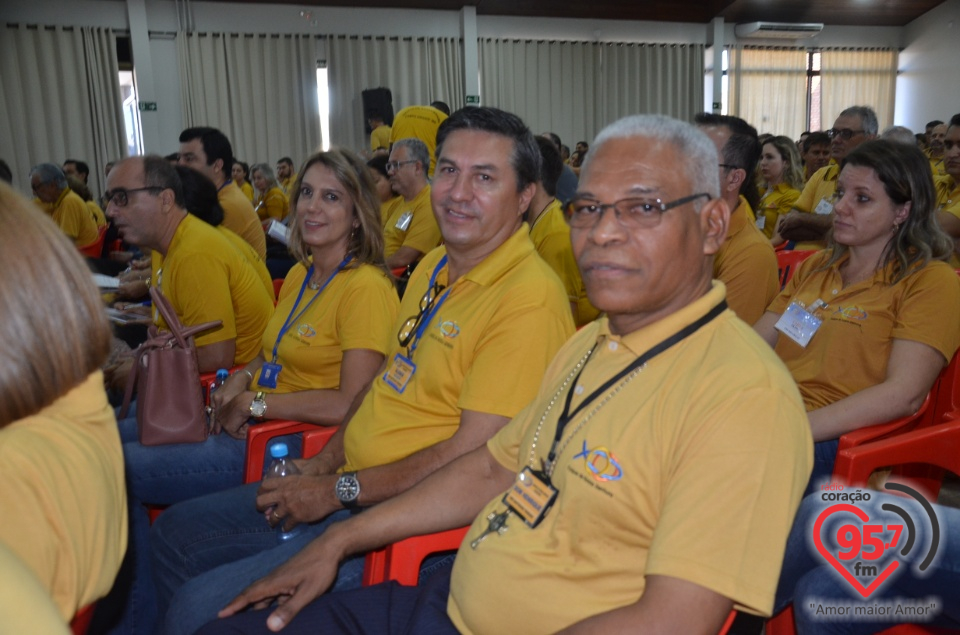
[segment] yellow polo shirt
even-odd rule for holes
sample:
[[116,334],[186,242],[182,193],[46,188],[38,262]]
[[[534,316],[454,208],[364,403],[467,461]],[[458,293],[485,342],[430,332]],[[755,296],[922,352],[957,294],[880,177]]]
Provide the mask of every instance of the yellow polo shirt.
[[[386,354],[396,340],[395,326],[399,305],[395,287],[385,271],[370,264],[344,270],[335,276],[315,301],[309,304],[317,292],[306,288],[294,316],[306,309],[295,321],[284,335],[278,348],[278,362],[282,367],[275,390],[263,389],[267,392],[285,393],[317,389],[338,389],[340,385],[340,370],[344,351],[355,349],[366,349]],[[293,310],[307,271],[301,263],[291,268],[285,279],[275,312],[264,332],[261,342],[263,356],[267,361],[271,360],[279,332]],[[251,385],[257,386],[259,370]]]
[[[837,181],[840,171],[839,164],[832,163],[814,173],[806,184],[799,197],[794,204],[793,207],[803,212],[816,213],[817,208],[825,209],[828,205],[832,213],[832,204],[830,200],[836,191]],[[797,243],[795,250],[822,250],[825,246],[825,241],[805,241]]]
[[386,125],[381,125],[372,131],[370,137],[370,145],[371,153],[381,149],[388,150],[390,149],[390,143],[392,128]]
[[779,290],[778,270],[775,252],[767,239],[750,220],[750,206],[744,197],[740,196],[738,206],[731,215],[726,240],[714,257],[713,277],[723,282],[726,287],[728,304],[741,319],[752,325],[760,318]]
[[266,259],[266,242],[264,232],[252,204],[232,180],[227,182],[218,191],[218,201],[223,209],[224,215],[223,225],[241,237],[250,244],[261,258]]
[[0,525],[0,541],[12,550],[31,570],[53,599],[64,620],[70,620],[77,610],[103,596],[110,590],[126,551],[128,529],[123,454],[113,409],[109,404],[103,386],[103,374],[98,371],[38,413],[0,429],[0,513],[5,520]]
[[815,312],[824,321],[805,349],[780,333],[775,351],[788,367],[798,385],[808,411],[828,405],[866,388],[884,382],[892,344],[895,339],[915,341],[931,346],[943,355],[945,364],[951,359],[960,342],[960,279],[945,262],[935,261],[909,275],[895,285],[884,282],[886,271],[877,272],[873,278],[843,288],[839,267],[845,259],[826,270],[816,271],[830,257],[830,250],[813,255],[801,264],[791,280],[768,309],[781,315],[793,300],[799,300],[809,307],[819,298],[828,304]]
[[63,190],[56,201],[51,205],[44,206],[52,216],[53,220],[68,237],[79,247],[88,245],[96,241],[98,234],[97,225],[89,209],[81,197],[67,188]]
[[558,199],[554,199],[536,220],[530,230],[530,237],[538,253],[559,277],[565,288],[569,302],[576,304],[574,319],[576,327],[580,327],[592,321],[599,315],[599,311],[590,304],[581,275],[572,251],[569,226],[564,217],[562,207]]
[[291,176],[286,179],[279,180],[279,184],[284,193],[288,195],[288,198],[291,194],[290,189],[294,186],[298,177],[298,173],[293,172]]
[[[473,550],[469,545],[487,527],[487,514],[505,509],[499,495],[479,513],[457,555],[452,576],[447,612],[461,633],[554,633],[591,616],[633,604],[643,596],[647,575],[665,575],[692,582],[733,600],[737,607],[768,616],[771,612],[786,541],[812,465],[812,443],[808,422],[795,384],[769,347],[728,309],[677,345],[650,360],[640,373],[597,411],[601,396],[572,418],[564,431],[552,481],[560,494],[542,522],[533,530],[512,514],[502,535],[490,535]],[[716,281],[708,293],[664,319],[624,336],[612,335],[605,317],[582,329],[563,348],[548,368],[535,400],[486,444],[500,465],[516,473],[529,464],[538,470],[550,447],[568,390],[574,390],[571,412],[596,389],[658,343],[704,316],[722,301],[725,287]],[[559,390],[587,351],[596,346],[575,385]],[[543,413],[547,412],[533,458],[530,451]]]
[[61,614],[46,589],[21,559],[2,543],[0,543],[0,620],[3,624],[5,631],[12,633],[43,633],[47,635],[69,635],[70,631],[64,621],[71,618]]
[[243,194],[252,202],[254,199],[254,190],[252,185],[249,181],[244,181],[242,185],[239,186]]
[[448,116],[439,110],[429,106],[410,106],[399,111],[395,116],[390,135],[390,143],[392,144],[403,138],[416,138],[422,141],[427,146],[431,159],[430,164],[429,175],[433,174],[435,166],[436,136],[440,125]]
[[272,219],[281,221],[287,216],[289,209],[289,201],[287,196],[279,187],[274,186],[258,196],[254,205],[255,211],[261,221],[266,221]]
[[[935,177],[935,183],[938,197],[937,200],[938,210],[960,218],[960,186],[957,185],[952,177],[948,175]],[[960,259],[955,250],[951,255],[950,264],[954,269],[960,269]]]
[[935,159],[931,157],[928,157],[932,173],[933,173],[934,177],[943,176],[947,174],[945,170],[944,157],[939,158]]
[[756,227],[769,239],[773,236],[779,217],[788,213],[794,205],[801,192],[784,183],[780,183],[774,188],[761,193],[760,209],[756,219]]
[[107,225],[107,220],[104,212],[96,202],[91,200],[92,201],[85,201],[85,204],[94,220],[98,228]]
[[267,291],[272,301],[276,300],[272,277],[263,260],[249,244],[236,234],[222,225],[218,225],[217,230],[228,239],[233,246],[241,253],[254,270]]
[[[410,247],[425,254],[440,244],[441,234],[434,215],[430,198],[431,189],[429,183],[411,201],[405,201],[402,196],[396,198],[390,207],[384,229],[384,255],[387,259],[403,246]],[[413,214],[407,223],[406,214]],[[401,228],[406,223],[406,229]]]
[[[178,226],[165,257],[155,251],[153,258],[152,284],[160,289],[170,302],[182,324],[188,326],[216,320],[224,322],[221,327],[206,331],[195,338],[197,347],[233,339],[237,340],[234,365],[247,363],[259,354],[261,337],[274,311],[273,301],[254,269],[237,249],[219,231],[188,213]],[[154,322],[161,328],[166,328],[166,324],[154,309]]]
[[[525,224],[482,262],[456,280],[438,312],[434,314],[412,358],[417,369],[400,394],[378,375],[345,432],[344,445],[347,471],[391,463],[451,437],[458,430],[462,409],[512,417],[532,399],[550,359],[574,330],[570,309],[562,286],[545,262],[535,253]],[[416,315],[434,269],[447,251],[442,247],[429,253],[412,274],[394,328],[387,365],[391,365],[396,354],[407,351],[399,346],[396,335],[408,317]],[[448,269],[445,265],[436,281],[446,285]]]

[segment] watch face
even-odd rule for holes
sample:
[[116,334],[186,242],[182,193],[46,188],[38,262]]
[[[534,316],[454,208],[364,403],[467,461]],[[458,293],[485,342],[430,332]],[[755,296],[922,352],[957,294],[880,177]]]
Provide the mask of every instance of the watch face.
[[251,403],[250,409],[251,415],[255,417],[262,417],[265,413],[266,409],[266,405],[265,401],[261,400],[256,400]]
[[344,474],[339,479],[336,485],[336,494],[339,500],[343,502],[350,502],[358,499],[360,487],[359,483],[355,476],[351,474]]

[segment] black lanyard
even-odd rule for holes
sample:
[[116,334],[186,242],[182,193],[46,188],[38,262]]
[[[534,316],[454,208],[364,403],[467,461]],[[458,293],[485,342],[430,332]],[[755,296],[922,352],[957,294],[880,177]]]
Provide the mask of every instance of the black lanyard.
[[693,334],[727,309],[727,304],[724,299],[706,314],[697,320],[651,348],[584,399],[578,407],[571,413],[570,408],[575,387],[593,352],[592,348],[584,362],[583,366],[571,384],[565,403],[564,409],[558,420],[554,441],[547,459],[548,465],[556,460],[556,451],[565,428],[570,421],[574,418],[589,404],[603,394],[624,377],[655,357]]

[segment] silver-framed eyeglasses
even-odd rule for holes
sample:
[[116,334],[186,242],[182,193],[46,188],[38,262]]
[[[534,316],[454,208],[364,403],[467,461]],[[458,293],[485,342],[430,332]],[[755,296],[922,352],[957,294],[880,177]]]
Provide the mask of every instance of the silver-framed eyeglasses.
[[663,214],[670,210],[703,197],[709,200],[713,197],[706,193],[697,193],[665,203],[659,198],[634,197],[622,199],[613,203],[603,204],[591,198],[575,198],[568,204],[566,217],[571,227],[581,229],[593,227],[603,215],[605,209],[613,209],[618,220],[626,228],[651,228],[658,225]]
[[156,194],[166,188],[155,186],[147,186],[149,187],[136,188],[132,189],[120,188],[109,190],[104,193],[104,199],[108,204],[112,203],[117,207],[125,207],[129,201],[128,196],[132,193],[143,191],[149,191]]
[[407,160],[403,161],[390,161],[385,164],[385,168],[388,173],[396,171],[403,165],[408,164],[417,163],[417,160]]

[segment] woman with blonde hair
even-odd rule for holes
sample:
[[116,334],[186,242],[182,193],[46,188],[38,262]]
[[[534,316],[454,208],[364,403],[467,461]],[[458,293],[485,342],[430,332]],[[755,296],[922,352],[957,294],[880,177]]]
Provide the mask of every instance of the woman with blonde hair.
[[126,549],[127,523],[123,462],[116,421],[104,391],[101,367],[110,352],[110,330],[98,292],[80,254],[48,216],[8,187],[0,182],[0,222],[6,230],[0,234],[0,265],[7,274],[0,277],[0,346],[5,353],[0,369],[0,517],[0,543],[4,543],[29,567],[51,595],[64,620],[68,622],[79,609],[101,597],[110,589]]
[[251,167],[250,172],[252,181],[257,191],[257,195],[254,205],[256,211],[261,221],[265,222],[272,219],[282,222],[287,216],[289,209],[289,201],[288,197],[279,186],[271,167],[265,163],[257,163]]
[[757,227],[770,239],[772,244],[777,245],[784,241],[776,231],[779,218],[789,212],[800,195],[804,185],[802,163],[795,143],[787,136],[774,136],[763,143],[758,173],[764,182],[759,209],[757,211]]

